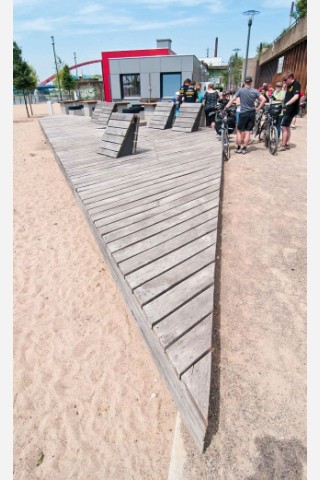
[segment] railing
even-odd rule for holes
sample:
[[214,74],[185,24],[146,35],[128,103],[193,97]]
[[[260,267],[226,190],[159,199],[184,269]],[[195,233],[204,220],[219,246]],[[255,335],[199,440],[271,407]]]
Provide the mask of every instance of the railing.
[[301,17],[298,19],[291,25],[287,28],[283,30],[283,32],[271,43],[275,44],[278,40],[279,41],[282,36],[283,36],[298,24],[302,18],[304,18],[305,14],[303,17]]

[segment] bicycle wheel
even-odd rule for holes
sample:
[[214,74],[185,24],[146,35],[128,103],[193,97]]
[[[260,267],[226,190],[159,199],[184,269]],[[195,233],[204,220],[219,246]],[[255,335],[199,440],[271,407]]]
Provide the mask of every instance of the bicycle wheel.
[[265,142],[266,138],[266,133],[267,135],[266,129],[266,125],[264,121],[261,125],[260,130],[258,136],[259,140]]
[[222,130],[222,141],[223,155],[223,159],[227,161],[230,159],[230,148],[228,135],[226,131],[227,130]]
[[269,152],[273,155],[276,153],[278,144],[278,134],[277,129],[273,124],[270,128],[269,133]]
[[256,139],[258,136],[261,130],[261,119],[259,118],[257,118],[254,125],[252,132],[252,139]]

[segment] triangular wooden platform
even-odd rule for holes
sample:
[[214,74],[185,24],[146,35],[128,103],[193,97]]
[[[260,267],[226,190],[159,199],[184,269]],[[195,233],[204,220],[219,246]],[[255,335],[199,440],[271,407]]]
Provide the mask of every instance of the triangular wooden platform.
[[136,154],[114,159],[107,158],[97,153],[102,134],[100,130],[88,128],[80,122],[73,122],[72,127],[61,121],[61,116],[50,116],[38,120],[61,169],[84,215],[111,272],[122,293],[154,360],[174,399],[184,421],[198,447],[202,452],[208,424],[213,337],[214,285],[217,231],[219,211],[222,162],[220,144],[208,129],[196,131],[192,136],[169,129],[159,130],[140,127]]
[[202,115],[203,107],[201,103],[185,103],[185,102],[181,104],[179,114],[176,119],[172,129],[177,132],[194,132],[200,129],[201,123],[201,119]]
[[175,106],[172,102],[162,101],[158,101],[152,116],[149,122],[148,127],[158,129],[164,129],[171,128],[174,120]]

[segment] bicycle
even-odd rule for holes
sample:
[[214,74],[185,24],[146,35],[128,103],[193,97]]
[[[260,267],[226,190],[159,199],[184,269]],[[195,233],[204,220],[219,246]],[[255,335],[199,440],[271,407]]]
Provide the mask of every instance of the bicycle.
[[263,108],[256,113],[255,123],[252,132],[252,141],[256,139],[260,135],[263,125],[263,120],[264,108]]
[[230,159],[230,142],[229,133],[233,133],[234,127],[230,126],[232,117],[233,114],[235,116],[234,112],[230,109],[224,110],[218,107],[218,110],[216,114],[215,121],[215,126],[217,133],[221,136],[222,150],[222,158],[227,161]]
[[299,117],[302,118],[307,114],[307,99],[305,99],[305,100],[301,102],[299,110]]
[[272,155],[275,155],[278,147],[278,143],[279,139],[277,126],[278,118],[281,113],[282,109],[282,103],[274,103],[264,107],[264,116],[262,121],[261,128],[259,134],[259,140],[264,141],[266,147]]

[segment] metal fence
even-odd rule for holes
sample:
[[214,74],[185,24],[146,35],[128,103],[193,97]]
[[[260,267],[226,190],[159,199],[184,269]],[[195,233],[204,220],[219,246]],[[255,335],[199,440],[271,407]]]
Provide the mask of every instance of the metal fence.
[[[45,103],[49,100],[53,101],[51,102],[56,102],[60,101],[60,96],[59,96],[55,94],[43,94],[35,95],[31,94],[31,95],[26,96],[27,102],[32,104]],[[15,95],[17,94],[13,95],[13,104],[15,105],[20,104],[24,104],[25,103],[24,96],[22,95]],[[65,95],[62,95],[62,99],[63,101],[70,100],[69,96]]]

